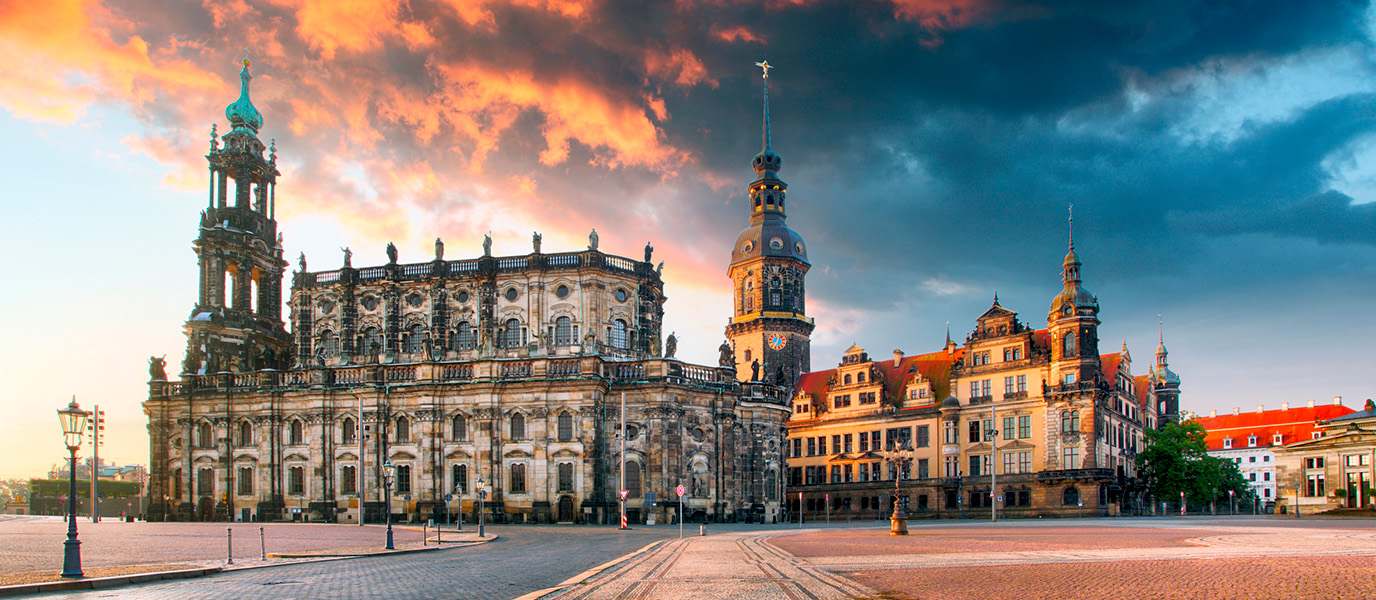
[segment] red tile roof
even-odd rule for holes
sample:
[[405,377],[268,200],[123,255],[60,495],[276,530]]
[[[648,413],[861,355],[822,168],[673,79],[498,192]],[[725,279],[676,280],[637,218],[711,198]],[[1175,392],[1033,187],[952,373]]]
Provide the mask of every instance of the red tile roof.
[[[952,364],[963,356],[964,348],[957,348],[949,354],[944,350],[921,355],[906,356],[899,360],[897,365],[893,359],[882,361],[873,361],[872,365],[883,375],[884,389],[887,396],[893,398],[902,398],[907,384],[915,374],[921,374],[931,382],[934,397],[938,402],[950,395],[950,376]],[[822,370],[803,374],[796,387],[795,396],[805,393],[810,394],[816,400],[825,401],[828,385],[837,369]]]
[[1105,381],[1110,382],[1111,386],[1116,380],[1116,375],[1124,356],[1121,352],[1101,355],[1101,366]]
[[1273,435],[1282,434],[1282,444],[1311,439],[1316,420],[1330,419],[1352,413],[1353,409],[1339,405],[1328,404],[1311,407],[1306,406],[1284,410],[1269,410],[1262,412],[1247,412],[1194,419],[1206,429],[1206,448],[1211,451],[1225,449],[1222,442],[1226,438],[1232,440],[1232,449],[1247,448],[1250,435],[1257,438],[1256,447],[1265,447],[1273,445]]
[[1150,401],[1149,394],[1151,383],[1149,375],[1144,375],[1146,374],[1133,377],[1134,389],[1136,397],[1136,403],[1141,409],[1149,409],[1153,408],[1148,404]]

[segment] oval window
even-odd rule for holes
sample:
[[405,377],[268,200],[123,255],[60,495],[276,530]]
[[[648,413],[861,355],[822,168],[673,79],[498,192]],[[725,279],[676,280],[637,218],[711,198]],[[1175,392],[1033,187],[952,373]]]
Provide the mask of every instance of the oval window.
[[615,293],[616,299],[621,302],[625,302],[628,298],[628,292],[623,288],[618,288]]
[[469,293],[466,291],[460,291],[457,297],[458,302],[463,303],[467,303],[469,299]]
[[372,310],[376,308],[378,304],[378,299],[374,296],[366,296],[362,299],[361,303],[366,310]]
[[783,245],[783,241],[779,238],[772,238],[769,243],[772,250],[778,250],[782,249]]
[[796,244],[795,242],[795,251],[800,255],[804,254],[804,247],[802,243],[801,242],[797,242]]
[[752,252],[754,248],[754,245],[752,241],[746,241],[742,247],[743,253],[748,254]]
[[565,285],[560,285],[556,290],[556,296],[562,299],[567,297],[570,292],[569,288]]
[[423,302],[423,297],[419,293],[413,292],[408,295],[406,299],[408,304],[413,307],[419,307]]
[[504,297],[509,301],[515,301],[519,295],[518,291],[513,287],[508,289],[505,293]]

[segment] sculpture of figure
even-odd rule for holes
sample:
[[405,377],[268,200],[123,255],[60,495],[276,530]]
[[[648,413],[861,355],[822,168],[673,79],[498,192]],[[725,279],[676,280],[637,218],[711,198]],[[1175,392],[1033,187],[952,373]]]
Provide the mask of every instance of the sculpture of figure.
[[696,472],[693,474],[692,485],[692,496],[700,498],[707,497],[707,490],[705,474]]
[[396,246],[392,242],[388,242],[386,249],[386,254],[389,260],[389,264],[396,264],[398,259],[398,252]]
[[662,261],[661,260],[656,268],[656,275],[662,275],[663,270],[664,266],[664,262]]
[[735,361],[732,349],[728,340],[723,342],[719,347],[719,366],[724,367],[735,367]]
[[761,365],[758,359],[753,359],[751,366],[752,372],[751,381],[759,381],[760,371]]
[[435,260],[439,261],[443,260],[444,248],[444,244],[441,238],[437,237],[435,241],[434,252],[435,250]]
[[352,252],[348,247],[344,247],[342,250],[344,254],[344,268],[351,268],[351,260]]
[[594,251],[598,251],[598,235],[594,227],[591,232],[589,236],[589,244],[588,249]]
[[186,374],[197,374],[200,368],[201,363],[198,357],[198,352],[192,350],[187,353],[184,359],[182,372]]
[[428,361],[433,359],[433,339],[428,333],[423,340],[423,345],[424,359]]
[[650,242],[647,241],[644,251],[644,262],[648,263],[651,262],[652,253],[654,249]]
[[315,357],[318,367],[325,367],[325,351],[323,347],[317,346],[315,354]]
[[485,234],[484,239],[483,245],[484,257],[491,257],[491,252],[492,240],[489,234]]
[[162,357],[154,357],[150,356],[149,361],[149,372],[151,381],[167,381],[165,369],[165,355]]
[[306,258],[303,251],[301,252],[298,259],[299,271],[303,273],[307,272],[307,263]]
[[673,358],[676,352],[677,344],[677,340],[675,332],[671,332],[666,341],[664,352],[664,358]]
[[537,232],[533,232],[532,241],[534,253],[538,254],[542,252],[541,251],[542,235]]

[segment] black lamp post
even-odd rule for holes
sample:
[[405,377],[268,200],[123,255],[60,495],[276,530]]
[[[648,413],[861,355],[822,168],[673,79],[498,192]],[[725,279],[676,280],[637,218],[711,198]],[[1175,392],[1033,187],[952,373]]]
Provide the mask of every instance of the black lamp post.
[[900,484],[902,477],[903,466],[912,459],[913,451],[909,445],[905,444],[887,452],[886,460],[894,466],[894,509],[891,518],[891,535],[908,535],[907,516],[900,501]]
[[81,567],[80,546],[76,523],[76,502],[77,498],[76,475],[76,451],[82,446],[82,434],[85,430],[90,413],[80,409],[74,397],[67,408],[57,411],[63,428],[66,445],[70,453],[70,482],[68,498],[68,527],[67,538],[64,544],[64,556],[62,578],[79,578],[85,576]]
[[385,509],[387,513],[387,519],[386,540],[385,549],[394,550],[392,521],[390,504],[391,500],[391,488],[393,480],[393,465],[390,461],[386,461],[383,466],[384,492],[386,497],[385,505]]

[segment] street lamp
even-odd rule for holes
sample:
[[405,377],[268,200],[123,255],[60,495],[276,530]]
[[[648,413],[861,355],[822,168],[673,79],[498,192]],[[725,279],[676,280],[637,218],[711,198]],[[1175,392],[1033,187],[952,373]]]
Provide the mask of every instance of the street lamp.
[[907,515],[903,509],[900,500],[902,472],[903,465],[913,457],[913,449],[907,443],[885,452],[885,460],[893,465],[895,486],[894,495],[894,509],[891,519],[891,535],[908,535]]
[[[992,450],[991,460],[989,469],[991,480],[990,500],[991,508],[991,522],[996,522],[998,511],[997,484],[998,450],[997,442],[1000,433],[996,425],[986,431],[986,440],[990,442]],[[991,422],[997,425],[997,416],[996,409],[991,409],[992,418]]]
[[76,523],[76,501],[77,497],[76,478],[76,451],[82,446],[82,434],[86,427],[90,413],[80,409],[74,397],[68,407],[57,411],[64,431],[65,442],[70,454],[70,481],[68,499],[68,527],[67,538],[64,544],[64,556],[62,578],[79,578],[85,576],[81,567],[80,546]]
[[487,492],[484,486],[484,481],[481,477],[477,480],[478,488],[478,498],[479,502],[478,515],[478,536],[481,538],[485,537],[484,522],[484,513],[485,511],[484,502]]
[[383,472],[385,496],[385,509],[387,513],[387,519],[386,540],[385,549],[394,550],[392,520],[392,515],[390,506],[391,498],[391,488],[394,476],[393,471],[394,465],[388,460],[383,465],[384,468]]

